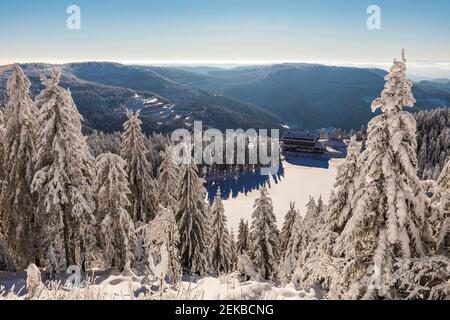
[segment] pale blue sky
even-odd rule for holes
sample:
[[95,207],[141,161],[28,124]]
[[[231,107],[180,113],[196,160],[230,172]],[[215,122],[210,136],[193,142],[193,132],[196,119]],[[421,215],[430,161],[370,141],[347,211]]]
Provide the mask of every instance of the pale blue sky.
[[[291,0],[111,0],[107,1],[83,0],[13,0],[5,1],[0,2],[0,64],[15,62],[61,62],[94,60],[136,63],[240,63],[312,61],[334,63],[388,63],[405,47],[411,60],[438,61],[450,61],[450,0],[317,0],[313,1]],[[380,5],[382,12],[382,31],[371,31],[366,28],[366,8],[372,4]],[[66,28],[66,7],[76,3],[81,9],[82,30],[72,31]]]

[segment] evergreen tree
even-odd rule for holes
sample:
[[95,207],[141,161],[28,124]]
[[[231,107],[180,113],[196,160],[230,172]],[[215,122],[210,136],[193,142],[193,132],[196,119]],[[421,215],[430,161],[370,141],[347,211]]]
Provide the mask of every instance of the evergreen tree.
[[329,205],[328,220],[327,222],[330,232],[341,233],[351,214],[353,206],[352,201],[358,189],[357,184],[359,180],[359,166],[358,159],[360,154],[356,140],[353,136],[348,147],[347,154],[345,161],[339,168],[337,174],[334,192],[333,196],[330,198]]
[[317,202],[317,211],[318,213],[322,213],[326,211],[327,208],[326,207],[323,201],[322,196],[321,194]]
[[125,172],[126,163],[120,156],[109,153],[100,155],[97,159],[97,164],[96,191],[98,202],[98,217],[101,222],[101,236],[104,255],[108,265],[122,271],[131,269],[132,251],[134,240],[134,224],[126,208],[130,206],[128,195],[132,192],[129,190],[126,170]]
[[295,202],[291,202],[290,205],[290,209],[286,215],[282,230],[280,236],[280,251],[282,256],[284,256],[289,240],[291,237],[295,219],[298,213],[295,209]]
[[[1,188],[3,184],[5,174],[3,171],[3,167],[5,152],[4,143],[5,127],[6,123],[5,115],[3,111],[4,110],[0,110],[0,143],[1,141],[0,145],[0,191],[1,193]],[[1,217],[1,209],[0,212],[0,230],[2,230]]]
[[315,220],[307,220],[301,234],[302,240],[305,240],[300,247],[300,254],[296,255],[300,258],[297,262],[297,266],[294,277],[304,288],[315,284],[320,284],[323,289],[328,290],[333,280],[339,278],[343,262],[339,257],[334,257],[333,250],[338,234],[332,229],[334,224],[330,222],[329,212],[325,212],[315,217]]
[[[35,158],[36,170],[32,183],[32,191],[37,193],[37,216],[36,220],[40,227],[40,233],[44,246],[48,267],[49,277],[56,277],[60,266],[64,261],[68,265],[84,265],[89,249],[92,245],[92,228],[95,220],[93,213],[95,206],[93,198],[94,162],[81,132],[82,126],[81,122],[82,118],[77,109],[69,92],[59,86],[60,74],[59,70],[54,70],[51,79],[43,79],[44,89],[36,99],[36,105],[39,111],[38,124],[40,130],[37,138]],[[65,254],[65,261],[61,255]]]
[[[141,248],[137,248],[141,251],[136,256],[142,260],[144,267],[151,272],[160,274],[159,275],[153,274],[160,277],[162,272],[164,276],[168,277],[171,282],[175,283],[179,280],[181,273],[180,254],[179,250],[180,238],[178,227],[172,209],[160,206],[156,216],[150,223],[146,224],[140,223],[141,225],[137,232]],[[155,266],[155,262],[159,262],[159,267]]]
[[0,217],[2,217],[5,240],[20,267],[25,267],[29,264],[35,262],[38,257],[38,244],[35,235],[37,231],[35,222],[34,211],[35,202],[30,189],[34,167],[33,158],[36,136],[36,110],[29,95],[30,87],[30,82],[25,75],[19,65],[13,65],[12,70],[12,75],[7,83],[7,92],[9,99],[5,111],[5,119],[2,137],[2,187],[0,199]]
[[241,255],[249,251],[249,228],[248,221],[244,222],[244,219],[241,219],[239,224],[238,231],[237,251],[239,255]]
[[145,223],[154,218],[156,209],[155,184],[151,175],[153,171],[150,163],[146,157],[148,150],[145,144],[145,137],[141,128],[142,122],[139,117],[140,113],[139,111],[134,114],[130,111],[127,112],[128,120],[124,125],[124,132],[122,136],[123,146],[122,144],[121,156],[126,160],[127,166],[127,171],[131,193],[130,201],[131,203],[131,214],[134,222],[141,221]]
[[[424,253],[422,242],[422,233],[425,223],[425,208],[426,198],[417,175],[416,142],[416,123],[412,115],[402,110],[404,106],[412,107],[415,102],[411,90],[412,82],[406,79],[406,61],[403,53],[402,61],[395,61],[386,78],[386,84],[381,96],[372,103],[372,110],[381,109],[382,114],[376,117],[369,123],[367,149],[361,156],[365,161],[361,166],[361,177],[364,177],[363,187],[356,200],[356,204],[346,225],[337,242],[336,253],[343,255],[347,261],[344,271],[343,282],[340,286],[341,296],[348,298],[391,298],[393,293],[390,281],[393,270],[395,259],[421,257]],[[372,277],[367,276],[372,272]],[[376,280],[374,286],[372,280]]]
[[417,125],[418,159],[419,171],[419,177],[425,180],[428,179],[432,179],[437,180],[444,167],[449,160],[450,154],[450,111],[446,108],[438,108],[433,110],[421,111],[415,114]]
[[261,190],[261,194],[260,198],[256,199],[254,206],[253,218],[250,235],[252,260],[255,265],[260,271],[260,275],[262,279],[269,279],[274,276],[277,268],[277,263],[279,255],[279,232],[276,225],[276,218],[273,211],[272,201],[265,186]]
[[310,199],[306,206],[307,210],[303,220],[302,221],[303,226],[302,231],[302,236],[304,239],[305,243],[310,243],[318,227],[318,223],[320,214],[321,213],[317,204],[314,198],[310,196]]
[[168,265],[166,273],[170,280],[175,283],[179,280],[181,273],[180,255],[179,251],[180,237],[178,228],[173,211],[170,209],[164,208],[159,211],[153,223],[155,224],[162,233],[160,238],[163,239],[162,241],[165,246],[168,253]]
[[104,153],[108,153],[109,152],[115,154],[120,155],[122,142],[121,133],[116,132],[109,134],[95,130],[92,134],[88,135],[86,139],[89,147],[94,157],[98,157],[100,155]]
[[443,170],[437,182],[438,187],[432,198],[432,212],[431,220],[433,231],[437,240],[436,243],[436,252],[449,258],[450,258],[450,160]]
[[11,256],[9,252],[9,251],[3,241],[1,235],[0,236],[0,272],[15,272],[16,270]]
[[290,279],[290,277],[301,283],[302,286],[310,286],[316,282],[320,283],[328,279],[328,269],[322,267],[331,263],[328,255],[335,238],[334,233],[328,231],[326,227],[326,222],[327,212],[322,212],[320,208],[324,208],[323,202],[320,197],[317,203],[313,197],[311,197],[307,205],[307,211],[303,219],[297,218],[298,220],[294,226],[293,235],[292,235],[285,255],[284,266],[285,278]]
[[237,265],[238,259],[237,242],[236,244],[235,234],[233,230],[234,229],[231,229],[230,234],[230,249],[231,253],[232,269],[230,270],[235,270]]
[[165,207],[169,207],[176,208],[177,197],[176,192],[176,188],[178,183],[179,177],[179,168],[175,164],[172,159],[173,155],[173,149],[169,146],[162,155],[163,160],[159,168],[158,173],[158,203]]
[[303,235],[303,229],[302,218],[299,213],[295,210],[294,222],[289,240],[283,253],[282,265],[281,266],[282,276],[285,281],[290,281],[294,272],[298,266],[303,249],[306,247],[305,243],[302,237]]
[[177,193],[179,196],[178,207],[176,215],[176,219],[179,227],[181,250],[181,262],[183,270],[190,274],[203,274],[207,272],[208,268],[209,255],[210,233],[210,220],[206,198],[206,191],[204,187],[204,180],[198,177],[197,168],[193,159],[188,159],[181,167],[180,179]]
[[222,272],[227,273],[231,271],[232,267],[232,255],[231,248],[232,244],[226,225],[226,218],[224,208],[221,197],[220,189],[219,189],[215,198],[211,209],[212,219],[212,229],[211,262],[213,270],[219,273]]

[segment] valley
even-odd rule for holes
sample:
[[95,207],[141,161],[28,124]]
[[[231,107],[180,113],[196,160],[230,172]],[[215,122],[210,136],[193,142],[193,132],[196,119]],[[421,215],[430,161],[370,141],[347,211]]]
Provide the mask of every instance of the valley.
[[[85,120],[84,125],[87,132],[93,129],[109,132],[120,131],[125,118],[125,109],[142,110],[143,129],[148,134],[154,131],[167,133],[181,127],[190,127],[194,120],[202,120],[205,126],[224,130],[230,128],[279,128],[284,125],[304,130],[314,130],[320,128],[358,129],[373,117],[369,105],[383,87],[386,71],[379,69],[336,67],[313,64],[288,64],[240,67],[230,69],[191,67],[165,67],[126,65],[102,62],[91,62],[60,65],[38,64],[27,64],[22,67],[32,83],[32,96],[42,89],[40,81],[41,75],[49,74],[52,68],[59,67],[62,71],[62,85],[70,89],[77,105]],[[422,81],[414,84],[413,92],[417,100],[415,111],[425,110],[450,106],[450,82],[438,79],[434,81]],[[5,85],[8,73],[4,73],[0,78],[0,106],[6,102]]]

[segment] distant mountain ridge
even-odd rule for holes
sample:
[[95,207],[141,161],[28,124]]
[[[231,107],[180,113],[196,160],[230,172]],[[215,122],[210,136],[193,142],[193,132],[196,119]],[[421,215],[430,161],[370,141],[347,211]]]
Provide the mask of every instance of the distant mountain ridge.
[[[346,129],[356,129],[365,124],[373,117],[370,107],[371,102],[379,95],[385,84],[384,76],[388,73],[384,70],[372,68],[338,67],[315,64],[280,64],[267,66],[252,66],[212,71],[203,76],[195,75],[189,79],[186,74],[178,75],[177,80],[183,83],[252,103],[265,109],[279,116],[285,124],[296,127],[308,129],[314,129],[322,127],[340,127]],[[439,79],[435,81],[422,81],[414,84],[413,91],[417,101],[416,107],[410,110],[416,111],[441,107],[450,107],[450,82]]]
[[[207,67],[163,67],[126,65],[106,62],[69,63],[58,66],[62,71],[62,85],[70,89],[77,105],[84,117],[86,128],[109,132],[121,130],[127,108],[135,110],[142,109],[144,128],[147,133],[154,131],[167,132],[179,127],[191,127],[193,120],[202,120],[205,126],[221,129],[250,128],[275,128],[283,125],[303,129],[315,129],[325,127],[337,127],[347,129],[357,129],[368,122],[373,116],[370,110],[370,104],[380,93],[384,86],[386,71],[379,69],[328,66],[316,64],[279,64],[275,65],[238,67],[230,69]],[[417,102],[413,111],[443,107],[450,107],[450,82],[440,79],[434,81],[422,81],[415,83],[413,89]],[[32,92],[35,96],[42,87],[39,79],[41,74],[48,74],[55,65],[41,64],[27,64],[22,67],[33,83]],[[6,103],[5,84],[8,74],[0,76],[0,103]]]
[[[142,109],[142,117],[144,130],[149,134],[153,131],[164,132],[169,132],[177,128],[190,127],[194,119],[205,121],[203,125],[220,129],[233,128],[275,128],[280,126],[280,119],[266,110],[234,98],[210,94],[201,90],[180,84],[175,81],[164,77],[150,70],[127,66],[115,63],[101,63],[93,62],[61,65],[39,64],[26,64],[21,66],[32,83],[32,96],[37,95],[42,88],[40,79],[41,75],[50,74],[51,68],[58,67],[62,70],[61,86],[70,89],[76,104],[85,119],[85,125],[87,129],[94,129],[110,132],[121,130],[125,117],[125,109]],[[7,80],[9,73],[5,72],[0,78],[0,103],[5,104],[7,99],[5,92]]]

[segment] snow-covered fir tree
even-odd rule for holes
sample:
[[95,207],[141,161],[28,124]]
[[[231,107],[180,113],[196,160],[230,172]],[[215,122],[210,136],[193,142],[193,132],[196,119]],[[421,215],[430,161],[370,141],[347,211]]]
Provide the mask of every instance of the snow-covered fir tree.
[[235,270],[237,265],[238,260],[238,256],[237,245],[234,231],[231,229],[229,234],[230,242],[231,259],[232,263],[232,270]]
[[280,252],[283,257],[288,244],[288,243],[291,237],[296,217],[298,213],[295,208],[295,202],[291,202],[290,205],[290,209],[286,215],[280,236]]
[[284,278],[289,279],[291,278],[299,284],[306,286],[312,285],[314,281],[312,277],[316,278],[320,275],[311,273],[311,270],[315,269],[317,264],[319,267],[324,257],[320,256],[318,248],[322,243],[321,237],[330,234],[324,230],[325,228],[325,220],[328,213],[321,211],[326,208],[321,198],[316,202],[314,198],[310,196],[310,199],[306,206],[307,210],[304,218],[299,220],[295,223],[292,235],[286,251],[284,261]]
[[279,232],[277,228],[275,215],[273,209],[272,201],[268,194],[267,188],[263,187],[259,198],[255,200],[254,209],[252,216],[252,222],[250,234],[250,244],[252,261],[259,270],[261,278],[267,280],[272,278],[275,274],[278,266],[279,251]]
[[360,154],[360,150],[355,137],[352,137],[347,150],[347,155],[345,161],[338,169],[336,180],[334,187],[334,193],[329,202],[329,208],[327,222],[330,232],[341,233],[352,211],[353,205],[352,201],[358,189],[357,189],[359,181],[359,173],[360,167],[358,161]]
[[338,234],[332,229],[334,224],[330,223],[329,212],[322,212],[312,220],[305,219],[305,224],[301,233],[303,242],[300,248],[301,252],[296,256],[298,257],[297,266],[294,273],[294,279],[303,287],[307,287],[318,283],[324,290],[329,290],[332,280],[339,278],[342,271],[342,259],[333,255],[333,250]]
[[260,281],[260,276],[257,269],[254,265],[247,253],[242,253],[238,258],[238,260],[236,268],[237,272],[237,276],[240,282],[244,282],[252,280],[253,281]]
[[450,259],[443,256],[429,256],[425,257],[412,259],[400,259],[395,264],[395,271],[392,278],[392,282],[397,289],[395,298],[405,300],[448,300],[450,296]]
[[[158,133],[153,132],[150,136],[146,137],[145,141],[148,151],[147,158],[151,165],[153,169],[153,176],[158,177],[160,167],[164,159],[164,155],[167,148],[173,148],[172,142],[169,135],[165,135]],[[179,169],[178,166],[175,166],[176,169]]]
[[326,204],[325,206],[324,202],[322,198],[322,195],[320,195],[318,200],[317,203],[317,211],[318,213],[322,213],[326,211],[327,209]]
[[446,164],[450,159],[450,110],[447,108],[438,108],[433,110],[421,111],[415,114],[415,116],[417,123],[417,131],[419,176],[423,179],[432,179],[437,180],[439,176]]
[[124,131],[122,135],[122,139],[123,143],[121,152],[121,156],[126,160],[127,166],[127,171],[131,193],[130,199],[131,205],[130,211],[134,221],[141,221],[145,223],[154,218],[156,209],[156,191],[155,183],[152,177],[153,170],[150,163],[146,157],[148,150],[145,144],[145,137],[141,128],[142,122],[140,119],[140,112],[133,113],[132,111],[127,111],[128,120],[124,123]]
[[180,255],[179,248],[180,239],[179,230],[175,219],[174,212],[170,209],[166,208],[162,208],[158,213],[157,217],[152,222],[161,232],[160,238],[165,246],[168,253],[168,264],[167,268],[166,275],[172,282],[176,282],[179,280],[181,273]]
[[163,160],[159,168],[158,173],[158,203],[165,207],[169,207],[176,208],[177,197],[176,190],[178,184],[179,176],[179,170],[178,166],[174,163],[173,158],[173,149],[169,145],[164,152],[162,156]]
[[150,223],[146,224],[141,223],[137,230],[138,238],[138,242],[141,248],[137,248],[139,253],[135,255],[153,276],[160,277],[167,277],[170,282],[175,283],[179,280],[181,275],[180,252],[179,253],[180,237],[178,228],[172,208],[166,208],[160,205],[155,218]]
[[7,272],[15,272],[16,270],[14,265],[13,260],[8,249],[2,238],[0,233],[0,271]]
[[437,182],[437,189],[433,195],[432,202],[432,212],[431,221],[432,227],[436,240],[436,252],[449,258],[450,258],[450,160],[443,170]]
[[[327,211],[320,197],[316,206],[314,199],[310,200],[307,213],[305,217],[304,226],[302,233],[302,238],[304,241],[301,254],[296,256],[301,258],[297,263],[299,267],[295,270],[295,274],[294,278],[304,286],[309,286],[319,282],[324,289],[329,289],[332,279],[338,275],[341,270],[341,263],[340,259],[333,256],[333,250],[336,240],[348,219],[352,206],[352,201],[358,179],[357,161],[359,154],[359,148],[354,137],[353,137],[348,148],[346,162],[338,169],[337,180],[335,187],[331,194],[328,209]],[[294,267],[291,261],[290,268]]]
[[232,267],[232,256],[231,247],[232,245],[226,224],[226,220],[225,211],[221,197],[221,193],[219,189],[214,200],[211,210],[212,221],[211,226],[212,235],[211,250],[211,264],[214,271],[220,273],[227,273],[231,271]]
[[93,156],[97,157],[102,154],[110,152],[111,153],[120,155],[122,143],[121,133],[116,132],[109,134],[95,130],[92,134],[88,135],[86,139],[89,147]]
[[237,246],[237,251],[240,256],[242,254],[249,251],[249,228],[248,221],[244,221],[244,219],[241,219],[238,227]]
[[346,261],[342,282],[335,292],[342,298],[372,298],[392,298],[394,294],[391,281],[395,260],[399,258],[417,258],[423,256],[422,234],[425,224],[425,208],[426,198],[417,175],[416,140],[416,123],[412,115],[404,111],[402,107],[413,107],[415,100],[411,92],[412,82],[406,79],[406,62],[403,51],[402,61],[395,60],[386,78],[386,85],[380,96],[372,104],[372,110],[381,109],[382,114],[374,118],[369,124],[368,131],[367,148],[361,156],[366,160],[361,166],[361,177],[364,177],[364,183],[350,217],[337,241],[335,252],[345,257]]
[[310,197],[310,199],[306,206],[307,210],[305,215],[302,221],[302,236],[305,243],[310,243],[318,227],[319,218],[321,213],[314,197]]
[[127,210],[130,205],[128,196],[131,192],[128,186],[127,172],[125,171],[126,163],[120,156],[109,153],[98,156],[97,161],[97,174],[95,186],[98,204],[98,218],[101,228],[101,237],[104,256],[108,266],[116,268],[119,270],[130,270],[133,257],[132,250],[135,239],[133,222]]
[[287,244],[282,257],[280,269],[281,278],[286,282],[290,281],[295,271],[299,264],[301,255],[303,250],[306,246],[303,240],[303,230],[302,217],[296,210],[295,212],[294,221],[288,243]]
[[[3,143],[0,143],[0,191],[4,180],[4,174],[2,166],[3,166],[4,158],[4,144],[5,124],[6,120],[5,119],[5,115],[3,109],[1,109],[0,112],[0,141]],[[1,212],[0,210],[0,231],[1,229]]]
[[176,214],[176,218],[179,228],[180,235],[181,257],[181,262],[184,272],[191,274],[203,274],[207,272],[209,266],[210,234],[211,236],[210,225],[210,217],[206,200],[206,190],[204,187],[204,180],[198,176],[198,171],[193,159],[188,159],[181,165],[181,170],[179,184],[177,191],[178,197],[178,206]]
[[36,166],[35,173],[32,183],[32,190],[37,196],[37,215],[36,220],[39,225],[48,266],[49,277],[57,276],[59,266],[64,262],[68,265],[84,265],[90,248],[93,244],[93,232],[95,204],[93,198],[93,185],[95,174],[94,162],[81,131],[82,127],[82,117],[78,112],[70,93],[58,85],[60,78],[59,70],[54,70],[50,79],[43,79],[44,89],[35,100],[36,106],[39,111],[38,122],[39,131],[37,136],[36,149],[34,160]]
[[36,236],[37,226],[35,222],[34,211],[35,202],[30,187],[32,181],[34,169],[33,159],[36,137],[36,120],[37,112],[29,95],[30,87],[30,82],[23,72],[19,65],[13,65],[12,70],[12,75],[7,83],[7,93],[9,97],[9,101],[6,106],[2,145],[2,187],[0,199],[0,216],[2,216],[5,241],[15,258],[18,266],[25,267],[30,263],[34,263],[38,258],[38,244]]

